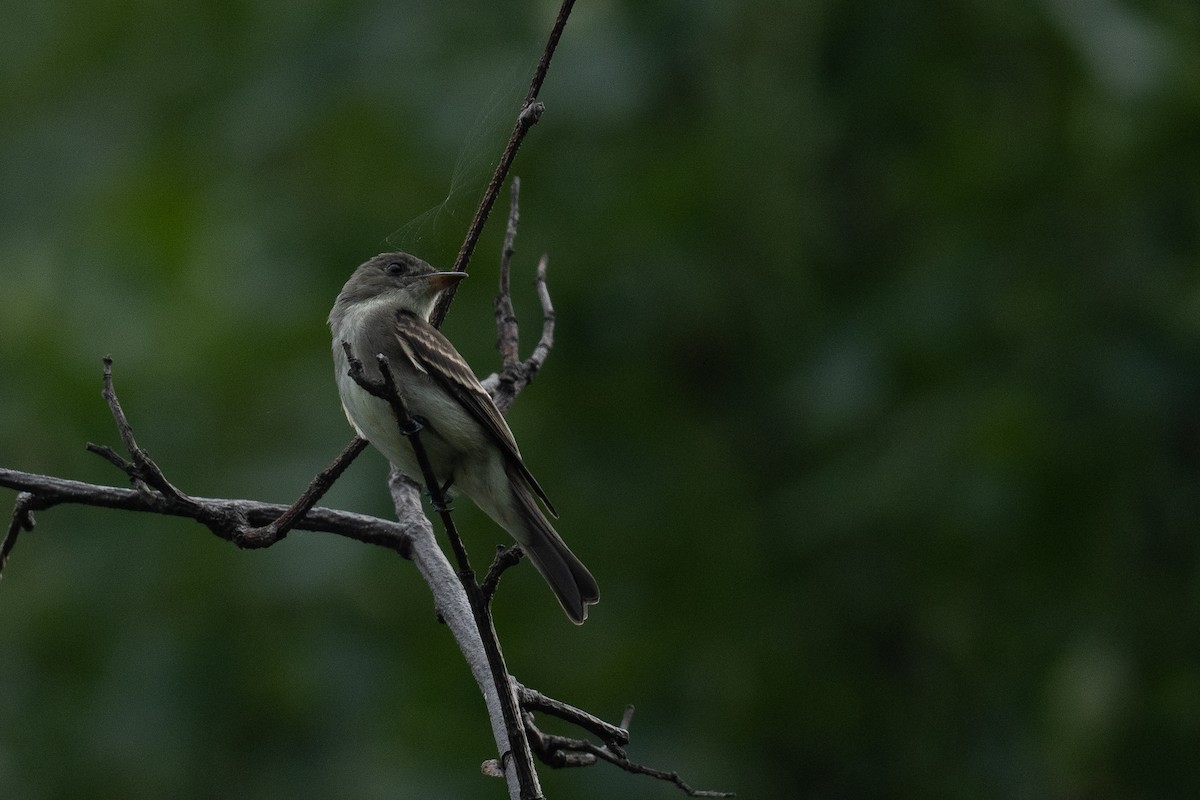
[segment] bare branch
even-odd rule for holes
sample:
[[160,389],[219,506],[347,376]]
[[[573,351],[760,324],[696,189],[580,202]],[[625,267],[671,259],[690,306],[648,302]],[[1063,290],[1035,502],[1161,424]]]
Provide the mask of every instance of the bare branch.
[[[76,504],[189,518],[205,524],[209,517],[240,517],[254,524],[265,525],[278,518],[288,508],[282,505],[241,499],[191,497],[185,502],[134,489],[88,483],[4,468],[0,468],[0,485],[34,495],[40,509],[62,504]],[[409,535],[404,525],[366,515],[319,507],[311,510],[300,519],[295,527],[309,531],[331,533],[366,543],[384,546],[408,558]],[[220,537],[231,541],[235,538],[231,533]]]
[[515,565],[526,555],[518,544],[508,547],[501,546],[497,548],[497,553],[481,585],[481,589],[485,602],[490,604],[498,585],[501,575],[508,569]]
[[543,330],[538,343],[530,357],[523,364],[527,384],[536,374],[540,370],[553,346],[556,316],[549,293],[547,279],[548,255],[543,254],[539,261],[536,277],[536,287],[543,314]]
[[86,450],[95,454],[101,457],[127,474],[134,483],[143,487],[146,485],[141,480],[135,477],[133,464],[122,457],[118,454],[108,445],[99,445],[89,442],[86,445]]
[[556,318],[548,287],[547,276],[548,257],[544,254],[539,261],[535,286],[543,313],[543,325],[541,337],[531,356],[522,362],[519,355],[519,330],[511,298],[510,270],[519,219],[519,178],[514,177],[511,190],[510,211],[501,259],[499,289],[495,302],[495,318],[497,330],[497,347],[500,353],[502,365],[500,371],[481,380],[481,384],[489,394],[500,411],[505,413],[519,393],[528,385],[547,359],[552,348]]
[[32,531],[35,525],[32,513],[35,508],[44,508],[48,506],[39,503],[36,496],[28,492],[23,491],[18,494],[11,517],[10,524],[3,541],[0,545],[0,576],[2,578],[4,567],[21,531]]
[[519,365],[519,332],[510,292],[510,271],[519,221],[519,200],[520,178],[514,176],[510,186],[510,210],[501,255],[499,275],[500,290],[495,300],[495,315],[498,334],[497,348],[501,354],[502,374]]
[[[387,547],[407,557],[409,538],[406,532],[394,523],[368,516],[312,507],[316,497],[306,496],[307,507],[289,507],[253,501],[190,497],[169,482],[159,467],[137,443],[114,387],[111,358],[103,358],[103,395],[130,456],[128,461],[106,445],[88,444],[88,449],[123,471],[134,485],[133,489],[93,484],[0,468],[0,484],[23,492],[14,511],[14,527],[19,517],[33,524],[27,512],[62,504],[81,504],[191,518],[207,526],[215,535],[243,547],[266,547],[281,538],[282,534],[271,537],[255,536],[255,531],[270,529],[287,516],[288,526],[339,534],[356,540]],[[348,455],[366,445],[353,443],[342,453],[343,465],[349,463]],[[5,541],[5,552],[10,552],[16,537],[12,527]]]
[[522,708],[531,711],[541,711],[576,725],[601,738],[606,744],[623,746],[629,743],[629,730],[611,724],[583,710],[549,697],[533,689],[518,684],[517,689]]
[[103,385],[102,396],[106,401],[116,424],[119,436],[131,458],[123,467],[118,458],[110,448],[102,448],[89,444],[88,450],[95,452],[124,470],[135,483],[140,481],[165,496],[183,502],[188,498],[170,483],[155,462],[151,459],[146,451],[137,444],[132,429],[117,397],[113,383],[112,367],[113,361],[110,355],[103,358]]
[[276,519],[266,525],[244,530],[240,534],[243,546],[267,546],[286,536],[327,491],[368,444],[365,439],[356,436],[328,467],[321,471],[313,480],[303,494]]

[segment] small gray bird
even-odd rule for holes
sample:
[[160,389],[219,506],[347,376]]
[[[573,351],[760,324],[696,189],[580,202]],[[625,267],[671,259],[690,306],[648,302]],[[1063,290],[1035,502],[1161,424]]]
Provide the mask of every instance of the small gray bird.
[[569,618],[578,625],[587,618],[588,605],[598,602],[598,586],[589,571],[568,548],[537,505],[535,494],[556,517],[551,503],[523,461],[508,425],[461,355],[427,320],[440,294],[466,276],[461,272],[440,272],[410,254],[381,253],[358,267],[343,287],[329,316],[337,383],[345,414],[356,430],[405,474],[423,483],[421,470],[409,441],[401,434],[388,404],[364,391],[350,376],[342,342],[347,342],[371,379],[382,377],[375,356],[383,353],[413,416],[424,420],[420,436],[439,485],[458,488],[517,541],[554,592]]

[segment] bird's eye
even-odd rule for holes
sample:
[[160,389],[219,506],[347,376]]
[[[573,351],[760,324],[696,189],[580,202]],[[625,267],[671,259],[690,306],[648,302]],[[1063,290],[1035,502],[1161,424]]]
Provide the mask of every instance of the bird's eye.
[[386,272],[390,275],[398,275],[402,274],[404,270],[403,265],[398,262],[391,262],[386,267]]

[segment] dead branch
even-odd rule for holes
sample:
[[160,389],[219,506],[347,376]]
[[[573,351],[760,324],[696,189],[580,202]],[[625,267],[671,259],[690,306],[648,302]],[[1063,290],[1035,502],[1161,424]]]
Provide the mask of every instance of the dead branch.
[[[251,524],[268,524],[287,509],[283,505],[243,499],[189,497],[187,503],[181,503],[154,492],[85,482],[0,467],[0,486],[20,491],[5,545],[0,549],[7,559],[11,552],[14,526],[27,531],[33,529],[33,512],[49,509],[57,505],[72,504],[189,518],[207,525],[210,519],[242,519]],[[409,534],[404,525],[371,516],[321,507],[312,509],[299,520],[297,527],[309,531],[335,534],[358,541],[388,548],[408,558]],[[233,531],[213,531],[222,539],[237,542]]]
[[500,288],[494,303],[496,325],[498,333],[497,348],[501,357],[501,374],[520,363],[519,354],[519,331],[511,297],[510,284],[511,261],[515,251],[515,242],[519,221],[519,201],[520,179],[515,175],[510,185],[510,210],[501,253],[499,272]]
[[504,571],[516,565],[524,556],[524,552],[519,545],[506,546],[500,545],[497,549],[497,553],[481,586],[485,601],[490,604],[499,583],[500,578]]

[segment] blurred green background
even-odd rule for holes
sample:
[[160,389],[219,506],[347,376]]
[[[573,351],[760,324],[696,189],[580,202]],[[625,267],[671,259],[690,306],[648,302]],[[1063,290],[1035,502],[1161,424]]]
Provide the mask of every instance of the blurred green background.
[[[511,669],[526,684],[616,720],[634,702],[632,757],[744,798],[1164,798],[1200,793],[1200,344],[1200,5],[1182,1],[579,3],[541,96],[548,107],[514,168],[523,181],[516,301],[529,348],[538,328],[532,266],[547,251],[560,327],[551,361],[510,415],[527,460],[563,513],[559,529],[599,578],[604,602],[575,630],[528,567],[505,579],[496,612]],[[400,247],[449,265],[555,15],[554,2],[49,2],[5,5],[0,59],[0,465],[120,485],[122,476],[82,447],[118,441],[99,394],[101,356],[113,355],[117,385],[141,442],[185,492],[288,502],[351,437],[334,391],[325,316],[348,272],[375,252]],[[7,798],[496,798],[504,788],[477,773],[493,750],[478,695],[412,566],[388,552],[325,535],[298,533],[265,552],[240,552],[190,522],[82,508],[56,508],[21,540],[0,587],[0,796]],[[492,222],[445,328],[482,375],[495,366],[491,309],[502,225]],[[674,798],[673,787],[604,768],[542,775],[549,798]],[[383,458],[368,452],[332,492],[328,505],[388,515]],[[468,544],[480,560],[505,536],[461,503]]]

